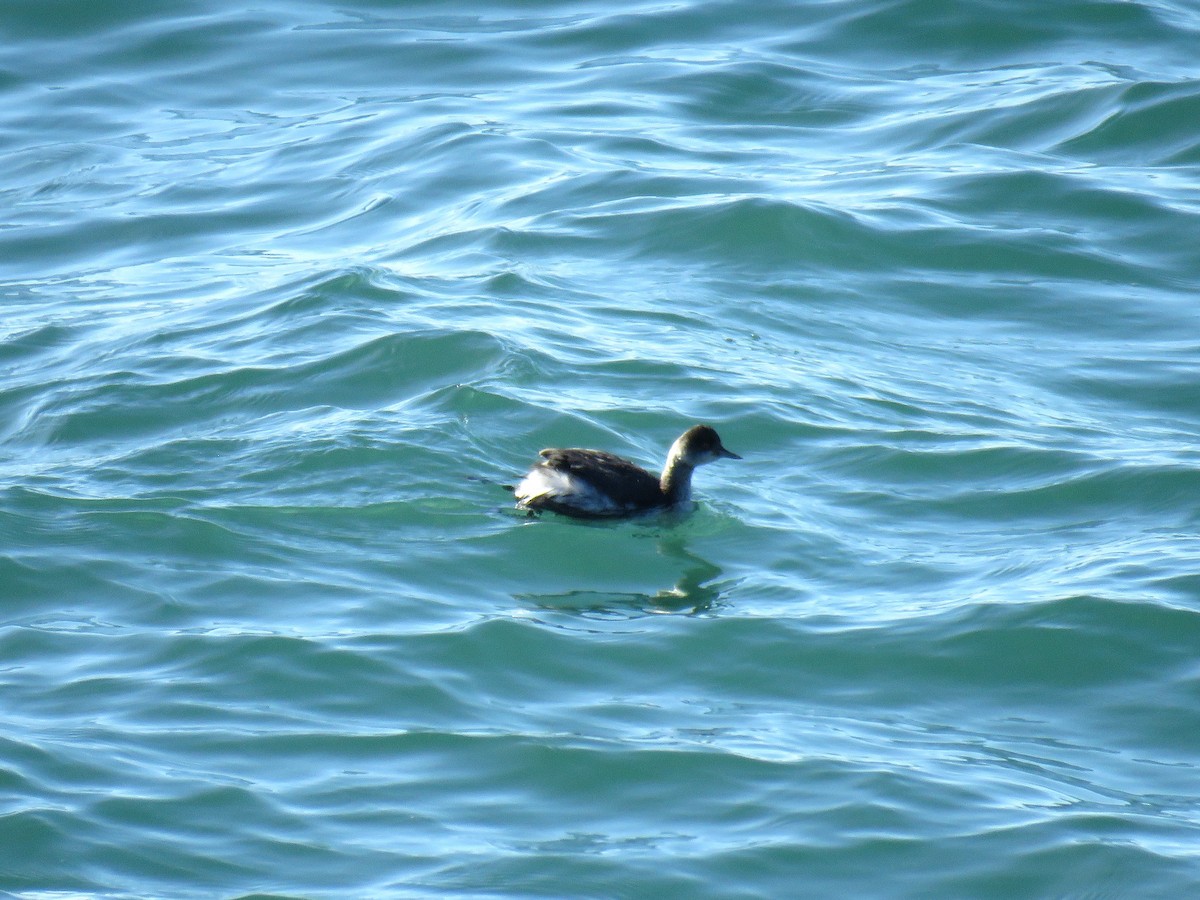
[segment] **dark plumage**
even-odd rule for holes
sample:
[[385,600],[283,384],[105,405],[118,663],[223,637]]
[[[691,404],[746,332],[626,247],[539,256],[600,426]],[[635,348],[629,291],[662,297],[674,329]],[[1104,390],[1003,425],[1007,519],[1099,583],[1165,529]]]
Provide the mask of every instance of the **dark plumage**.
[[587,482],[595,490],[609,498],[618,506],[650,507],[662,504],[663,497],[659,479],[627,459],[608,452],[575,448],[552,448],[539,451],[542,461],[538,465],[566,473]]
[[515,489],[519,507],[532,510],[548,510],[576,517],[613,517],[683,505],[689,500],[691,475],[695,467],[722,458],[740,458],[723,447],[716,432],[710,426],[700,425],[687,430],[672,446],[662,475],[658,478],[625,458],[603,451],[575,448],[551,448],[540,451],[541,459]]

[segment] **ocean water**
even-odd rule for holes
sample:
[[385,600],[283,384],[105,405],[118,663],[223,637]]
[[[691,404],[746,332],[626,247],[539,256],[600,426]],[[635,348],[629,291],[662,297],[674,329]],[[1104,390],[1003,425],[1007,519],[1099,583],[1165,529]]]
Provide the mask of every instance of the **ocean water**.
[[[466,3],[269,0],[251,5],[47,0],[0,7],[0,896],[36,898],[381,897],[1192,897],[1200,890],[1200,12],[1191,0],[829,0],[822,2],[475,0]],[[597,523],[520,515],[505,491],[544,446],[598,446],[655,468],[682,429],[705,421],[742,457],[700,470],[692,515]]]

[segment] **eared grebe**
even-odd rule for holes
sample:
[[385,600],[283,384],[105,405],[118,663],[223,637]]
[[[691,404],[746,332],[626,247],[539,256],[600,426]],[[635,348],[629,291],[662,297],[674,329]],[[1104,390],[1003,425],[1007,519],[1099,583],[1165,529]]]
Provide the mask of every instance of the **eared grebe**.
[[540,451],[541,461],[536,464],[514,490],[520,508],[531,510],[549,510],[570,516],[584,518],[627,516],[643,512],[681,506],[689,501],[692,474],[696,467],[723,458],[742,459],[724,448],[715,430],[707,425],[695,425],[672,444],[660,479],[624,458],[606,452],[587,449],[544,449]]

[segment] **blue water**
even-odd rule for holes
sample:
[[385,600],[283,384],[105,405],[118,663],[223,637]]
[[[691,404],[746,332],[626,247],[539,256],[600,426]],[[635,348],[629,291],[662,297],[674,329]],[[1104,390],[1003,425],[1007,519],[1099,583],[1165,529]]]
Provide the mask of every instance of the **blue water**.
[[[617,4],[604,0],[446,4],[267,0],[243,12],[218,3],[53,2],[0,6],[0,895],[22,897],[1184,897],[1200,894],[1200,240],[1200,8],[1176,0],[735,2]],[[699,470],[692,515],[597,523],[520,515],[505,492],[543,446],[597,446],[656,468],[680,431],[703,420],[743,457]]]

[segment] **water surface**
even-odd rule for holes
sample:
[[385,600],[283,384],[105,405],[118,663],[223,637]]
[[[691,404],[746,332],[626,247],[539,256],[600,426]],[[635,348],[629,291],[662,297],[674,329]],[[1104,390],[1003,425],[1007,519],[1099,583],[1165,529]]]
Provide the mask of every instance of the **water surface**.
[[[1200,889],[1200,634],[1197,280],[1200,215],[1200,13],[1172,0],[1056,4],[871,0],[819,4],[486,2],[467,5],[268,1],[244,12],[196,3],[44,3],[0,10],[0,210],[0,892],[37,897],[387,896],[786,897],[1188,896]],[[504,491],[545,445],[599,446],[656,468],[672,439],[704,420],[743,458],[702,469],[692,516],[597,524],[519,515]]]

